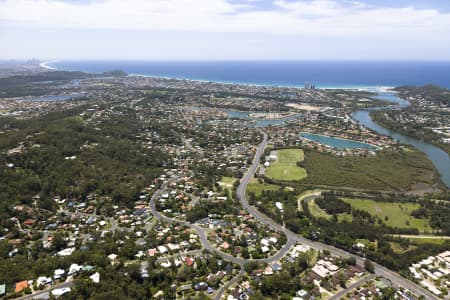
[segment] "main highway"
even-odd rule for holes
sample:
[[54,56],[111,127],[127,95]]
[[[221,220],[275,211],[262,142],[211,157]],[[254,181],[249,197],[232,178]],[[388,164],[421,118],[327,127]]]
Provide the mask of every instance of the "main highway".
[[[260,164],[260,160],[268,143],[268,136],[262,129],[263,141],[258,146],[251,166],[248,171],[243,177],[237,190],[237,195],[242,206],[252,215],[261,222],[267,225],[273,230],[286,233],[288,244],[294,244],[297,242],[309,246],[318,250],[327,250],[335,256],[351,256],[356,258],[358,264],[363,264],[365,259],[361,257],[335,247],[318,242],[312,241],[301,236],[284,227],[260,212],[253,206],[249,204],[245,192],[248,184],[254,175]],[[395,272],[374,262],[372,262],[375,267],[375,274],[382,276],[390,280],[394,285],[403,287],[409,290],[417,296],[424,295],[428,299],[439,299],[439,298],[427,290],[407,279]]]

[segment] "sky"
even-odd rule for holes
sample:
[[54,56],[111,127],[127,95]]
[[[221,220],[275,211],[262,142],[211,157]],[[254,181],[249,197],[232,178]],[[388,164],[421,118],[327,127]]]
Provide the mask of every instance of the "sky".
[[0,59],[27,59],[33,57],[43,60],[279,60],[425,60],[450,61],[450,1],[446,0],[378,0],[167,0],[0,0]]

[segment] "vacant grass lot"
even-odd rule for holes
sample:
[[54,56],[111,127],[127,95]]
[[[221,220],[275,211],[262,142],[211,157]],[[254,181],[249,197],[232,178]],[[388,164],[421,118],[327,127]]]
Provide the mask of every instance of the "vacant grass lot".
[[402,254],[409,251],[413,250],[417,248],[417,246],[411,245],[405,248],[400,245],[399,243],[395,242],[389,242],[390,245],[392,250],[396,253],[398,254]]
[[333,155],[314,151],[308,151],[305,156],[304,164],[309,176],[303,179],[302,183],[324,186],[347,187],[352,188],[374,190],[409,190],[413,184],[417,182],[432,183],[435,172],[434,168],[430,160],[422,153],[415,150],[400,152],[391,152],[381,151],[374,157],[337,157]]
[[432,229],[431,228],[427,219],[417,219],[411,216],[412,211],[419,208],[421,205],[414,203],[402,203],[380,202],[368,199],[358,199],[342,198],[342,200],[350,204],[354,208],[366,211],[372,215],[378,217],[387,225],[391,227],[406,228],[417,228],[421,232]]
[[233,177],[226,177],[224,176],[219,183],[221,185],[228,188],[232,188],[232,187],[234,183],[237,179]]
[[249,183],[247,187],[247,193],[253,192],[256,196],[260,196],[261,195],[263,191],[269,191],[267,190],[275,191],[279,190],[281,187],[277,185],[270,184],[264,183],[259,183],[259,181],[257,179],[253,178]]
[[273,179],[277,180],[281,180],[290,181],[304,179],[307,175],[306,170],[297,166],[297,162],[304,160],[304,154],[303,150],[299,149],[285,149],[281,150],[277,150],[277,161],[271,163],[271,164],[266,170],[266,176]]

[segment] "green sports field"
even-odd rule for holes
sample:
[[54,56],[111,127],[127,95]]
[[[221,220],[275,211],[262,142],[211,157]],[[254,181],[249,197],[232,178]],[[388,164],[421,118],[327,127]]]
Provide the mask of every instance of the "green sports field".
[[299,149],[284,149],[282,150],[277,150],[277,160],[271,163],[271,164],[266,170],[266,176],[273,179],[278,180],[290,181],[303,179],[308,175],[305,169],[297,166],[297,162],[304,160],[304,154],[303,150]]

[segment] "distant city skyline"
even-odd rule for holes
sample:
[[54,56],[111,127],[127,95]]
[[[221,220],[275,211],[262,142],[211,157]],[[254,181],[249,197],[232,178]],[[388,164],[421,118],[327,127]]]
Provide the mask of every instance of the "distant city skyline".
[[88,59],[121,60],[446,60],[450,59],[450,1],[433,0],[429,1],[384,1],[366,0],[358,1],[336,0],[194,0],[126,0],[0,0],[0,59],[25,59],[36,57],[42,60],[83,60]]

